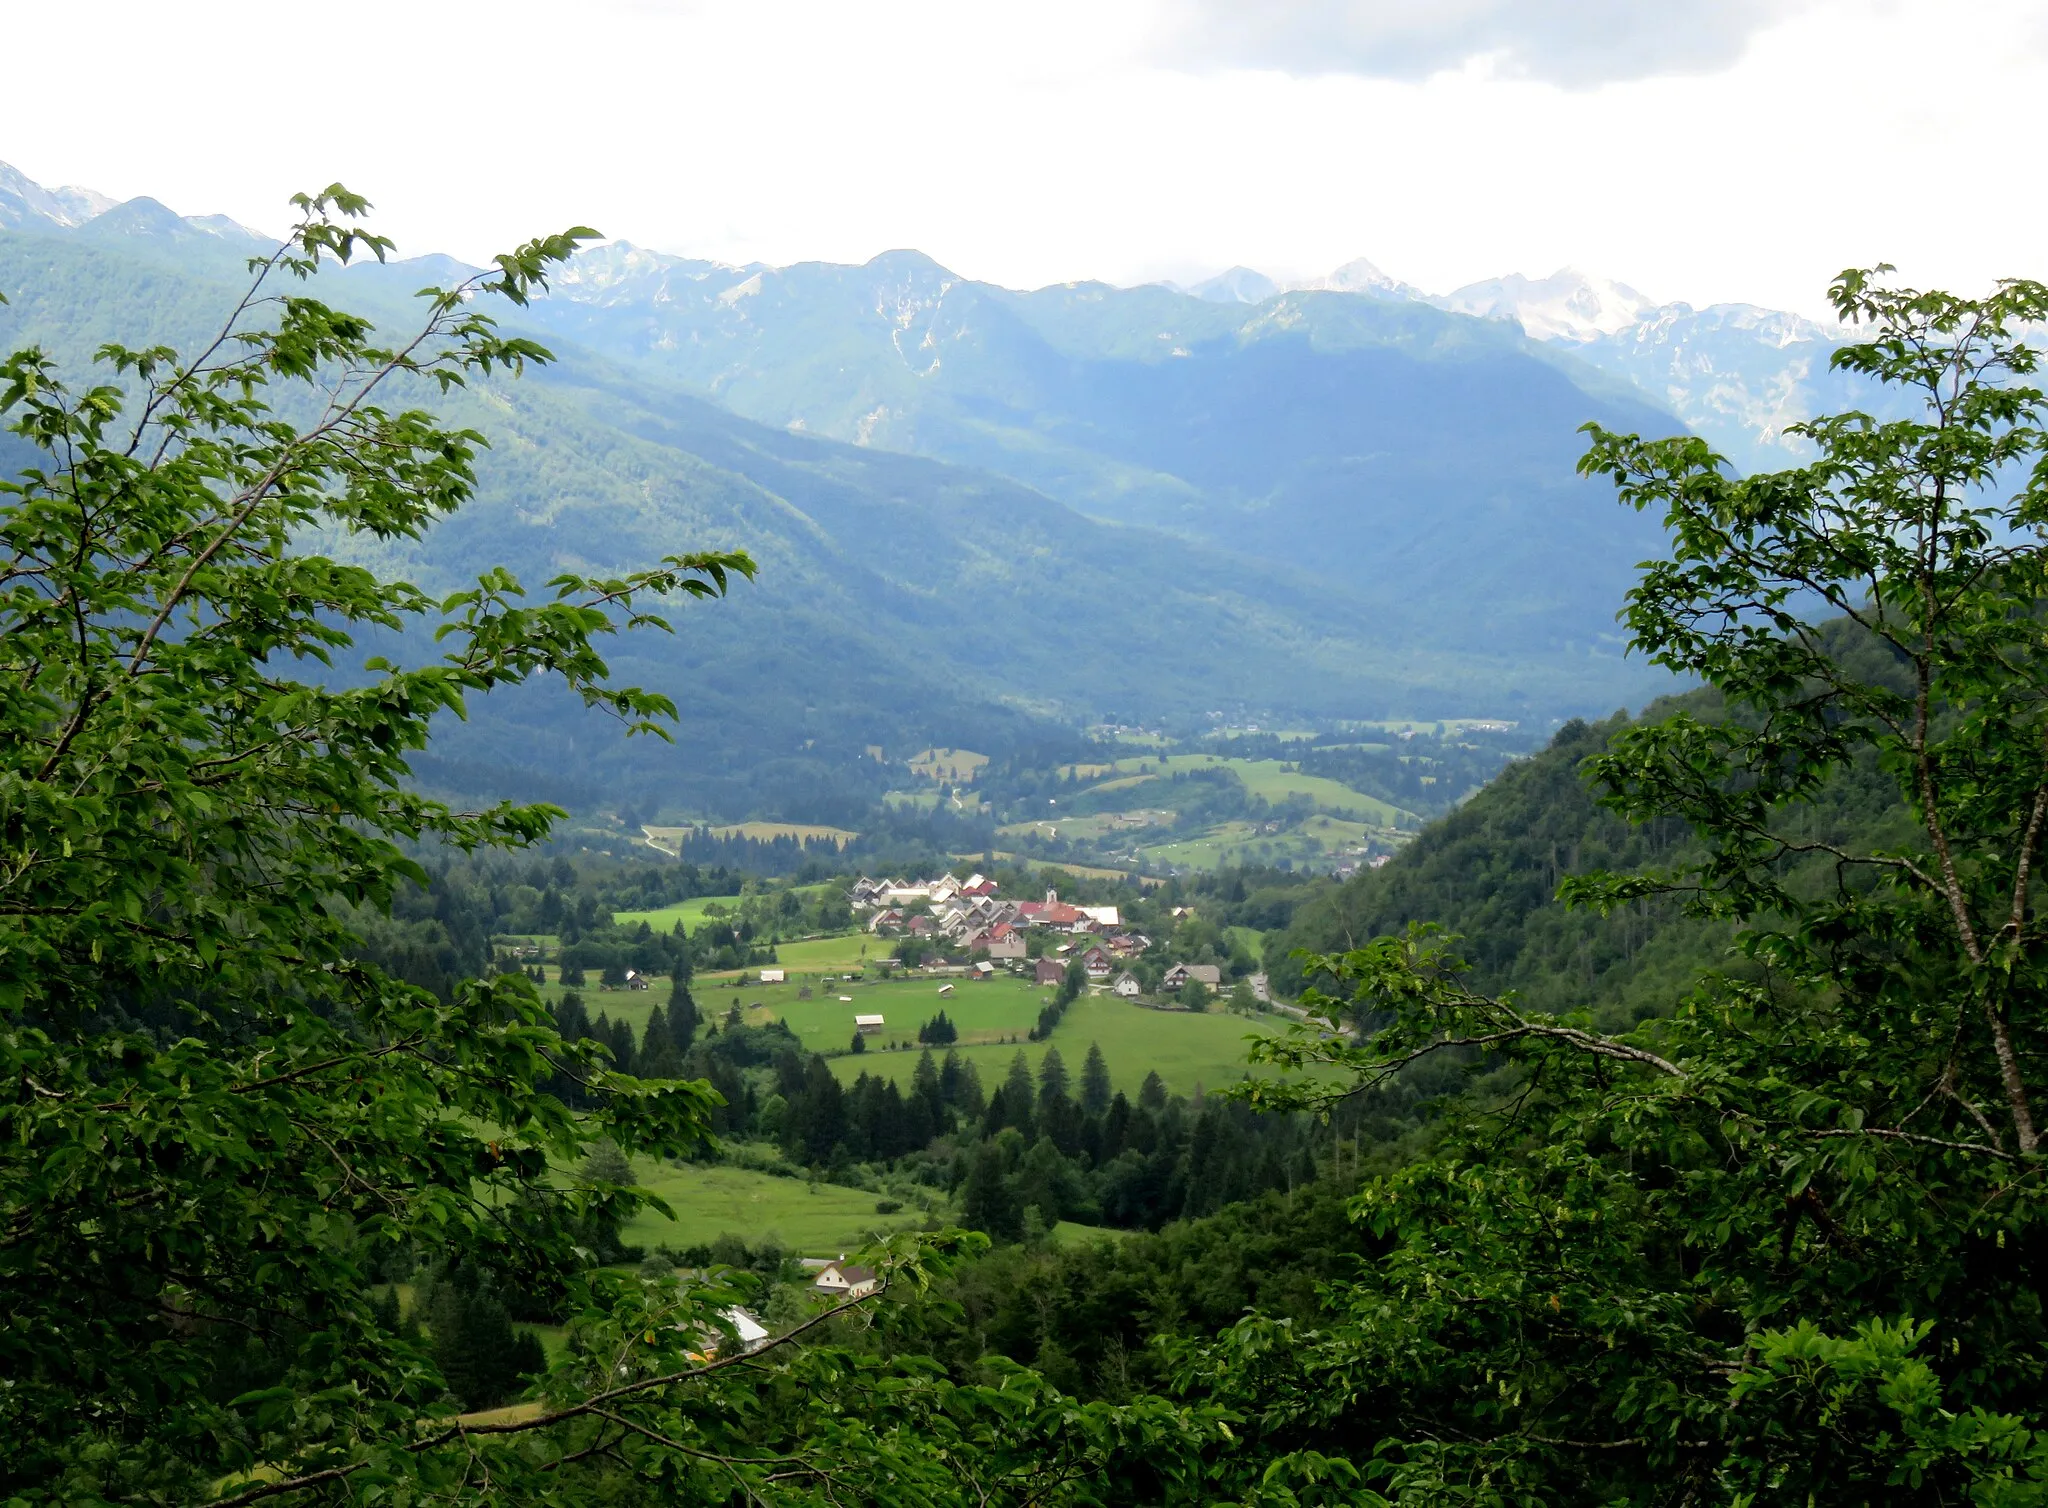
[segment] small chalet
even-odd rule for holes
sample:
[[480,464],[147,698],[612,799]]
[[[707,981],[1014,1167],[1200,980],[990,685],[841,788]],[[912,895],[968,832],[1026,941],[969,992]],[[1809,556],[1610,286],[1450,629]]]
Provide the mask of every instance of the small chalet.
[[1133,973],[1127,970],[1117,977],[1112,987],[1113,991],[1118,997],[1133,1001],[1143,993],[1141,984]]
[[1162,981],[1163,988],[1169,991],[1177,991],[1191,981],[1201,983],[1213,992],[1221,989],[1221,971],[1219,965],[1177,964],[1169,968]]
[[764,985],[771,984],[780,984],[786,982],[786,971],[780,968],[772,969],[763,968],[759,972],[759,982]]
[[[863,1035],[879,1034],[885,1027],[885,1017],[881,1014],[855,1014],[854,1021],[857,1032]],[[841,996],[842,1000],[849,998]]]
[[1041,986],[1060,984],[1064,978],[1065,966],[1060,960],[1049,958],[1041,958],[1036,963],[1034,970],[1034,982]]
[[1080,960],[1091,982],[1098,982],[1108,979],[1114,970],[1114,962],[1108,951],[1098,945],[1090,948],[1080,956]]
[[862,1297],[877,1290],[879,1282],[874,1269],[850,1264],[841,1261],[831,1263],[821,1269],[811,1285],[814,1291],[825,1296],[843,1299],[852,1299]]
[[625,987],[629,990],[647,990],[650,986],[646,976],[630,969],[625,974]]

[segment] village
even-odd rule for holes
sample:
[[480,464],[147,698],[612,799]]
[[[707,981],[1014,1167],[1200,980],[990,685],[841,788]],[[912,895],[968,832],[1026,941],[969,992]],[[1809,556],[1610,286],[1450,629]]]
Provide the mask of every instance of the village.
[[[1117,905],[1070,905],[1049,888],[1041,900],[1011,900],[1000,896],[997,881],[975,872],[962,879],[950,874],[920,881],[858,879],[848,893],[849,902],[872,936],[898,940],[897,957],[914,967],[991,979],[999,970],[1028,977],[1040,985],[1057,987],[1077,964],[1088,983],[1131,1001],[1190,999],[1190,984],[1212,998],[1226,989],[1223,967],[1212,963],[1168,962],[1162,971],[1140,965],[1157,947],[1148,934],[1125,925]],[[1256,1004],[1268,1002],[1267,976],[1254,972],[1243,980]],[[1155,974],[1157,982],[1149,989],[1146,977]]]

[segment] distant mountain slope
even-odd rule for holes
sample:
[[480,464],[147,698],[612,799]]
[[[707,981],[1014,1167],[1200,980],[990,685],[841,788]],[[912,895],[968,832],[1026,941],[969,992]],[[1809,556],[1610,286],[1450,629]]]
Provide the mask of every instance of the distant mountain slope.
[[[961,278],[916,252],[890,252],[862,266],[720,267],[613,245],[584,255],[534,317],[560,335],[674,378],[765,424],[971,465],[1011,477],[1101,519],[1150,525],[1321,578],[1325,593],[1368,605],[1399,638],[1459,651],[1512,643],[1534,655],[1571,658],[1614,646],[1613,613],[1638,561],[1661,548],[1656,523],[1616,510],[1609,492],[1574,476],[1584,421],[1666,432],[1679,426],[1618,383],[1526,339],[1511,327],[1393,298],[1305,289],[1247,307],[1152,286],[1065,285],[1022,294]],[[1350,281],[1377,287],[1368,267]]]
[[[518,791],[577,803],[627,800],[646,812],[854,819],[895,777],[865,751],[942,744],[1000,751],[1094,716],[1188,719],[1245,708],[1325,717],[1494,711],[1523,716],[1612,701],[1652,682],[1645,670],[1579,649],[1544,654],[1519,643],[1471,645],[1399,610],[1392,595],[1334,591],[1302,574],[1140,528],[1103,524],[994,474],[753,423],[656,376],[563,342],[561,365],[432,403],[493,437],[478,500],[417,548],[376,550],[381,563],[442,588],[503,562],[536,584],[560,566],[628,567],[683,548],[745,546],[762,561],[763,577],[726,604],[680,612],[676,638],[644,637],[619,646],[619,674],[671,692],[685,710],[678,747],[619,740],[547,692],[491,699],[445,742],[430,774],[452,789]],[[190,343],[227,307],[250,233],[196,226],[141,203],[104,212],[76,227],[44,220],[27,232],[0,232],[0,346],[40,340],[75,364],[102,340]],[[410,265],[343,273],[324,289],[395,325],[407,295],[437,269]],[[371,554],[361,541],[336,539],[338,553]]]

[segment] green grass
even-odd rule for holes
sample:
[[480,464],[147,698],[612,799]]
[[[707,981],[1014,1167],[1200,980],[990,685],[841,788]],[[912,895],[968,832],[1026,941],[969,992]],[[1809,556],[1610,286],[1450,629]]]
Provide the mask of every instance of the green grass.
[[[1048,1042],[961,1046],[961,1057],[975,1064],[985,1091],[992,1091],[1002,1080],[1015,1053],[1023,1051],[1034,1072],[1048,1047],[1058,1047],[1071,1076],[1077,1077],[1090,1043],[1101,1046],[1115,1088],[1134,1098],[1147,1072],[1156,1070],[1171,1092],[1190,1094],[1198,1083],[1212,1090],[1236,1081],[1246,1073],[1247,1035],[1281,1031],[1287,1023],[1276,1016],[1245,1017],[1221,1012],[1202,1014],[1155,1011],[1106,996],[1086,996],[1074,1003]],[[847,1083],[863,1071],[906,1085],[920,1055],[915,1047],[900,1051],[871,1051],[830,1060],[834,1073]]]
[[653,1164],[642,1158],[635,1165],[636,1178],[671,1204],[676,1218],[672,1221],[651,1210],[644,1210],[623,1228],[623,1238],[630,1244],[679,1248],[712,1241],[728,1231],[755,1245],[772,1235],[786,1249],[802,1255],[831,1256],[862,1246],[871,1232],[915,1227],[924,1216],[912,1208],[884,1218],[874,1211],[878,1196],[864,1191],[779,1177],[738,1167]]
[[989,756],[971,750],[927,748],[908,761],[910,770],[923,778],[952,785],[972,783],[981,769],[989,763]]
[[[716,905],[736,913],[743,898],[736,895],[723,896],[697,897],[655,910],[614,912],[612,921],[619,925],[636,925],[645,920],[656,933],[669,933],[677,921],[682,921],[687,931],[693,931],[708,919],[707,908]],[[817,885],[798,887],[797,894],[810,895],[833,888],[846,888],[840,881],[827,881]]]
[[1054,1225],[1049,1234],[1054,1242],[1061,1245],[1071,1245],[1106,1238],[1114,1242],[1120,1242],[1129,1238],[1135,1232],[1117,1228],[1089,1226],[1063,1220]]
[[860,968],[865,962],[886,956],[891,943],[864,933],[851,933],[838,936],[783,943],[776,945],[777,964],[770,967],[783,967],[786,971],[812,973],[829,970],[845,971]]
[[1371,838],[1395,846],[1412,835],[1317,813],[1277,833],[1263,833],[1255,823],[1225,822],[1189,837],[1146,845],[1138,850],[1147,866],[1210,869],[1229,864],[1274,863],[1281,859],[1316,865],[1358,852]]
[[1116,789],[1146,776],[1167,776],[1175,773],[1226,768],[1234,773],[1248,792],[1277,805],[1291,796],[1306,796],[1323,811],[1383,826],[1420,825],[1420,818],[1376,797],[1368,796],[1329,778],[1299,773],[1278,760],[1255,760],[1204,753],[1125,757],[1112,765],[1070,765],[1069,771],[1083,778],[1090,773],[1114,774],[1117,778],[1093,789]]
[[[750,985],[738,993],[706,989],[696,994],[701,1007],[722,1013],[735,997],[749,1007],[749,1020],[781,1019],[790,1027],[807,1051],[838,1052],[850,1045],[856,1014],[882,1014],[887,1021],[883,1032],[868,1041],[871,1049],[892,1041],[914,1042],[919,1026],[943,1008],[960,1029],[962,1044],[995,1042],[1028,1033],[1051,990],[1000,974],[993,981],[939,980],[923,976],[902,979],[813,982],[814,999],[806,1001],[796,998],[800,980],[777,986]],[[942,997],[937,992],[944,983],[954,983],[953,993]]]
[[1263,964],[1263,934],[1254,928],[1246,926],[1232,926],[1224,929],[1227,936],[1232,942],[1241,946],[1257,961]]

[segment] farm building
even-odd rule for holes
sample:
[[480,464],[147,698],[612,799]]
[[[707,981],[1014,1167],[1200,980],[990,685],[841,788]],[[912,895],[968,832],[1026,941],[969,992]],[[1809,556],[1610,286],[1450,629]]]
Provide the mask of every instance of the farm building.
[[764,968],[759,971],[759,982],[763,984],[780,984],[786,981],[786,971],[780,968],[770,969]]
[[821,1269],[811,1286],[818,1294],[840,1298],[858,1298],[875,1291],[880,1285],[874,1269],[848,1264],[843,1261],[831,1263]]
[[885,1018],[880,1014],[856,1014],[854,1019],[856,1030],[863,1035],[875,1034],[884,1030]]

